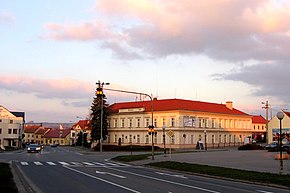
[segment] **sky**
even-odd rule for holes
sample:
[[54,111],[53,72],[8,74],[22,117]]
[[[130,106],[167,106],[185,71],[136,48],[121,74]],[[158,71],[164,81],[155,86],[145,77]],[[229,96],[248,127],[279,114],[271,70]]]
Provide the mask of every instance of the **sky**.
[[[26,115],[26,122],[77,122],[77,117],[86,118],[89,114],[98,81],[111,83],[106,88],[146,93],[161,100],[175,98],[217,103],[233,102],[234,107],[246,113],[265,116],[264,102],[269,101],[273,115],[281,109],[288,109],[290,102],[290,1],[276,0],[246,0],[240,1],[224,0],[79,0],[37,1],[33,0],[19,1],[0,0],[0,104],[11,111],[24,111]],[[137,95],[106,91],[107,103],[112,104],[117,102],[141,100]]]

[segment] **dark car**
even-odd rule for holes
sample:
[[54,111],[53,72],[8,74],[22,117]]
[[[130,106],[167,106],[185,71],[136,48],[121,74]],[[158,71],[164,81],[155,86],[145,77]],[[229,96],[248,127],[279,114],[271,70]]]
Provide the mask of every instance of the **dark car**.
[[275,141],[271,143],[266,145],[265,148],[266,150],[271,151],[277,151],[278,149],[278,143],[279,142]]
[[37,153],[41,151],[41,146],[40,146],[37,144],[30,144],[27,149],[28,154],[29,153],[33,152],[37,152]]

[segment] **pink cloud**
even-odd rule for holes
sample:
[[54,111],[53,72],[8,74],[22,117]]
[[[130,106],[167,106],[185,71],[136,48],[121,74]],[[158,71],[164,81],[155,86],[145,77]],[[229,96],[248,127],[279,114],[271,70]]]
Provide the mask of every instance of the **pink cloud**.
[[63,25],[55,23],[48,23],[44,26],[49,32],[45,35],[42,36],[43,38],[57,40],[77,40],[84,41],[100,39],[112,38],[115,36],[105,24],[99,21],[95,21],[93,22],[84,22],[76,25],[72,24],[65,24]]
[[10,76],[1,75],[0,84],[0,89],[10,90],[15,91],[21,93],[33,94],[40,98],[62,98],[73,99],[86,97],[90,97],[94,95],[94,87],[95,85],[87,83],[72,79],[47,80],[28,77]]
[[16,19],[15,18],[11,13],[7,12],[0,12],[0,23],[14,23]]

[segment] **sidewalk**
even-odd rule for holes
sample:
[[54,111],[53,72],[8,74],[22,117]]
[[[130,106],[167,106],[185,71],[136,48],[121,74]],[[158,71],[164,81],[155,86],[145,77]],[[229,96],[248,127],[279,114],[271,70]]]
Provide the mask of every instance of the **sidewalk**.
[[[256,150],[240,151],[232,149],[228,150],[216,150],[200,151],[181,153],[175,153],[170,156],[167,154],[165,158],[164,155],[155,155],[153,160],[149,157],[151,159],[139,161],[134,162],[134,164],[139,165],[143,165],[148,163],[166,161],[172,161],[190,163],[205,165],[218,166],[222,167],[239,169],[253,171],[261,172],[274,173],[278,174],[280,171],[280,160],[275,160],[275,156],[279,152],[269,152],[265,150]],[[290,160],[283,160],[283,174],[290,174]]]

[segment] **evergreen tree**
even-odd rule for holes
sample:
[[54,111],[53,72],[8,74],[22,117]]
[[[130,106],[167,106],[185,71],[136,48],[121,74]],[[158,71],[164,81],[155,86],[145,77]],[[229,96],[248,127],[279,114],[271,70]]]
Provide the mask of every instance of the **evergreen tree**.
[[105,95],[103,93],[103,96],[98,96],[96,93],[96,97],[95,95],[91,108],[91,117],[92,121],[91,124],[92,128],[91,135],[92,142],[95,141],[99,141],[101,137],[101,115],[102,107],[101,109],[102,103],[102,99],[103,101],[103,107],[102,130],[103,140],[106,140],[107,138],[108,130],[107,132],[108,124],[108,104],[107,104],[105,99],[106,99]]

